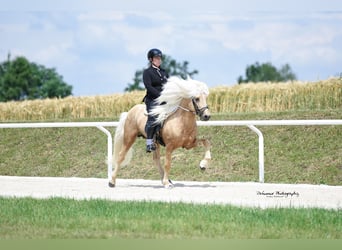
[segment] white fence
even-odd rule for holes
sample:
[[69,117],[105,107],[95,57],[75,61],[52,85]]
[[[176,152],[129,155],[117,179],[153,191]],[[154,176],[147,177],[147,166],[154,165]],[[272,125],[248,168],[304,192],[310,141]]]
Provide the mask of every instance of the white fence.
[[[199,121],[197,122],[198,126],[247,126],[258,135],[259,141],[259,182],[264,182],[264,140],[262,132],[254,126],[284,126],[319,125],[342,125],[342,120],[240,120],[238,121],[205,121],[207,122]],[[108,161],[107,166],[108,174],[108,179],[111,179],[112,167],[112,157],[113,147],[112,134],[104,127],[116,127],[118,124],[118,122],[58,122],[54,123],[0,123],[0,128],[63,128],[80,127],[78,128],[87,127],[95,127],[99,129],[107,135],[107,149]]]

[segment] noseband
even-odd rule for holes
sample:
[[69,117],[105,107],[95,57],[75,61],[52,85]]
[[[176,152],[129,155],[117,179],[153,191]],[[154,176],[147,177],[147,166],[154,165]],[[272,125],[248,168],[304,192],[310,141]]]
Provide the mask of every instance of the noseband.
[[209,109],[208,105],[201,108],[199,108],[195,100],[195,98],[192,98],[192,102],[195,109],[196,116],[197,114],[200,118],[202,116],[205,111],[205,110]]

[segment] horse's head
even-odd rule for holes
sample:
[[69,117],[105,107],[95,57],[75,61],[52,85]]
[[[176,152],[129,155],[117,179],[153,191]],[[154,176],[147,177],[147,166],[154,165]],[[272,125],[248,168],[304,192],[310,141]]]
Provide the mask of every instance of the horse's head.
[[[200,81],[194,80],[189,77],[185,80],[178,77],[173,76],[168,79],[167,83],[163,86],[163,90],[156,102],[160,104],[153,108],[150,114],[157,116],[157,122],[161,123],[171,114],[175,112],[179,108],[191,112],[193,112],[200,117],[200,120],[205,121],[210,120],[210,112],[207,103],[207,98],[209,94],[209,90],[206,84]],[[187,102],[182,104],[183,101]]]
[[207,99],[207,95],[204,93],[203,93],[198,96],[192,98],[192,103],[194,107],[196,114],[197,115],[199,116],[201,121],[208,121],[210,118],[211,117],[208,105],[206,99]]

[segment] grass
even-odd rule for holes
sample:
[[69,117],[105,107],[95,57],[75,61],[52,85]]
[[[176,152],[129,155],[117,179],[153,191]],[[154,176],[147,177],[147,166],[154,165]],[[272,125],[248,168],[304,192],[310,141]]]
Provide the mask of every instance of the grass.
[[342,228],[342,211],[318,209],[289,209],[283,208],[267,210],[216,205],[195,205],[179,203],[139,202],[113,202],[101,200],[86,200],[80,201],[55,198],[44,200],[38,200],[30,198],[0,198],[0,239],[47,239],[88,238],[167,239],[282,239],[340,239]]
[[[278,208],[265,210],[216,205],[202,205],[143,202],[114,202],[99,200],[86,200],[80,201],[55,198],[40,200],[28,198],[0,198],[0,239],[57,239],[66,238],[169,239],[341,239],[342,223],[342,210]],[[0,175],[35,176],[70,176],[107,178],[106,155],[107,138],[97,128],[83,128],[43,129],[0,129]],[[269,84],[252,84],[212,89],[208,101],[215,120],[299,119],[342,119],[342,83],[340,78],[314,83]],[[303,183],[337,185],[342,185],[342,126],[259,126],[265,137],[265,181],[279,183]],[[198,164],[203,154],[203,148],[190,151],[179,149],[173,153],[171,179],[178,181],[185,180],[208,181],[258,181],[258,147],[257,136],[246,127],[199,127],[199,137],[207,137],[212,143],[212,165],[204,172],[199,171]],[[67,121],[103,121],[118,120],[119,114],[142,100],[143,92],[101,97],[88,97],[0,103],[0,122]],[[160,179],[158,171],[152,164],[152,157],[144,152],[145,140],[138,139],[135,145],[135,154],[130,165],[121,169],[118,178],[133,178]]]
[[[106,178],[107,173],[105,160],[106,156],[107,138],[102,132],[95,128],[51,128],[47,129],[0,129],[1,140],[0,145],[0,175],[37,176],[69,176]],[[259,129],[264,133],[265,145],[265,181],[277,183],[304,183],[338,185],[342,185],[342,147],[340,138],[342,138],[342,126],[260,126]],[[205,137],[210,139],[212,143],[212,164],[205,172],[201,172],[198,167],[199,162],[205,151],[201,148],[190,150],[179,149],[174,152],[172,162],[171,179],[178,181],[185,180],[208,181],[258,181],[258,139],[255,133],[245,127],[199,127],[199,137]],[[294,119],[342,119],[341,110],[304,110],[306,111],[286,112],[241,113],[213,114],[213,120]],[[119,178],[130,178],[159,179],[159,173],[152,163],[152,156],[144,152],[145,143],[144,139],[138,139],[134,147],[135,151],[131,164],[121,169],[119,173]]]

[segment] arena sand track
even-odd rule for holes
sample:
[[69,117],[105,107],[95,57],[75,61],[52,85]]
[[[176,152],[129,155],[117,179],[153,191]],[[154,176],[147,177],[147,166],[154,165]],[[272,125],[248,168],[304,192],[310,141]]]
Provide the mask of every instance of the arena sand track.
[[152,180],[130,179],[118,179],[116,188],[108,188],[108,179],[89,178],[32,177],[0,176],[0,196],[9,197],[27,197],[42,198],[59,197],[77,199],[103,199],[117,201],[149,201],[180,202],[200,204],[226,204],[244,207],[272,208],[277,207],[315,208],[336,209],[342,209],[342,186],[313,185],[303,184],[277,184],[246,182],[206,182],[174,181],[174,188],[170,189],[166,189],[162,186],[160,181]]

